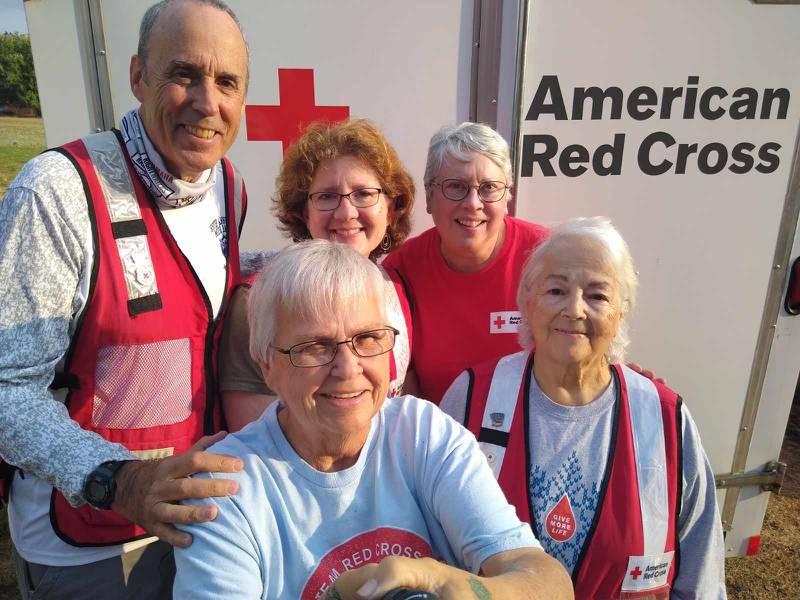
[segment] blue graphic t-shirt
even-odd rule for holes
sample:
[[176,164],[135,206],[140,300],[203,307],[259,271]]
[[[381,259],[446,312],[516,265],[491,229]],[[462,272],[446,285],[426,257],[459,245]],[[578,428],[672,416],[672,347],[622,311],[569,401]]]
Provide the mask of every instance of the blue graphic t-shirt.
[[530,415],[531,471],[529,481],[535,519],[539,529],[538,537],[546,552],[560,561],[571,574],[594,518],[603,476],[605,472],[612,429],[616,391],[613,381],[598,399],[585,406],[564,406],[551,401],[532,377]]

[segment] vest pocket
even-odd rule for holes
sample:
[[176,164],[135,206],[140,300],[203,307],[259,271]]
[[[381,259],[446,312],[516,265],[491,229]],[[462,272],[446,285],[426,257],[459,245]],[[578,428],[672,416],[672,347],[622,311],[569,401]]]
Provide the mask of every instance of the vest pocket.
[[98,428],[121,429],[139,429],[174,424],[189,418],[192,408],[191,360],[191,344],[189,338],[135,345],[102,346],[98,351],[95,373],[95,388],[92,411],[92,426]]

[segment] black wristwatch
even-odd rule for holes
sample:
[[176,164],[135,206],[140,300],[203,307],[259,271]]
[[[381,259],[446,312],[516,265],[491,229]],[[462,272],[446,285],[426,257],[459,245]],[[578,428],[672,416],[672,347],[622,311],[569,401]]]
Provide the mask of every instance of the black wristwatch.
[[129,461],[108,461],[101,464],[90,473],[85,482],[83,491],[84,497],[88,504],[97,509],[104,510],[110,509],[115,497],[116,489],[116,483],[115,476],[121,467]]

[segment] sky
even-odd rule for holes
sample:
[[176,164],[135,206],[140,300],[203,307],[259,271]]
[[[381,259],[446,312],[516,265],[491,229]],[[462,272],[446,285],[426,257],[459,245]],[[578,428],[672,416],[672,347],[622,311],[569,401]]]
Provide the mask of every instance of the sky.
[[23,0],[0,0],[0,32],[14,32],[27,33],[27,27],[23,5]]

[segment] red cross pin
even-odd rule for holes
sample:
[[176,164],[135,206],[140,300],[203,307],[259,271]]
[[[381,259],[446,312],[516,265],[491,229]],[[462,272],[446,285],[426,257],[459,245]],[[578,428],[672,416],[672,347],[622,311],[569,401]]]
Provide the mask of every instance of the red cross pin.
[[278,69],[279,91],[280,105],[247,105],[245,115],[247,127],[247,141],[281,141],[284,155],[288,148],[302,133],[306,126],[315,121],[335,122],[349,118],[349,106],[316,106],[315,102],[313,69]]

